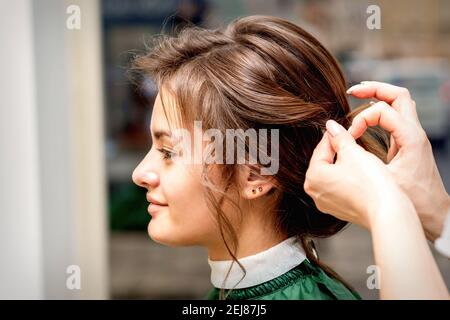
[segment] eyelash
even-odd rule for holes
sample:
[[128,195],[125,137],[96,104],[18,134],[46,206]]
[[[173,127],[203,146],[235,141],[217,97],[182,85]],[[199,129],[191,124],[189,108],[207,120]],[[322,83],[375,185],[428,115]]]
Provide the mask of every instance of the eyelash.
[[176,153],[166,149],[162,148],[160,149],[156,149],[163,154],[163,159],[166,160],[171,160],[174,156],[178,155]]

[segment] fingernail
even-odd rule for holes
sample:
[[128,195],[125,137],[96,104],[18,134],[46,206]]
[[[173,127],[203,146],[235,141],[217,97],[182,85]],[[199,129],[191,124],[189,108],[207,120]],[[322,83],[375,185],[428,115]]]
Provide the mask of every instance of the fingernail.
[[351,94],[355,88],[357,88],[361,86],[361,84],[356,84],[358,85],[354,85],[347,90],[346,92],[347,94]]
[[333,137],[337,135],[342,132],[343,132],[343,127],[338,124],[338,123],[333,120],[328,120],[326,124],[327,129],[328,131]]
[[351,135],[352,133],[352,127],[351,125],[348,129],[348,131]]

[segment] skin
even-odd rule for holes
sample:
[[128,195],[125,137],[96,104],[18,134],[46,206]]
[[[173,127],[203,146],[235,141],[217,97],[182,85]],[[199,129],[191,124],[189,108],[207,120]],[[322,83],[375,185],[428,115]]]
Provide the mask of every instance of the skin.
[[[443,187],[431,150],[418,120],[414,104],[404,89],[385,84],[372,82],[349,89],[350,93],[362,98],[374,97],[386,100],[373,105],[354,119],[351,127],[348,131],[334,121],[327,121],[327,131],[315,150],[307,173],[304,187],[321,211],[360,225],[371,231],[376,263],[380,269],[381,277],[380,298],[385,299],[448,299],[448,291],[427,244],[423,226],[429,235],[438,235],[443,226],[439,224],[441,214],[445,216],[446,203],[448,196]],[[393,137],[387,165],[355,143],[355,137],[359,137],[369,127],[377,124],[389,131]],[[333,162],[336,154],[338,158]],[[419,188],[413,187],[415,183]],[[431,219],[431,215],[437,216]]]
[[[151,211],[152,218],[148,226],[148,233],[155,242],[170,246],[187,246],[196,245],[206,247],[210,260],[230,260],[231,258],[222,240],[215,218],[215,213],[208,208],[201,177],[202,165],[187,161],[176,161],[176,157],[187,157],[180,152],[174,153],[176,146],[175,137],[159,136],[156,132],[163,131],[169,131],[177,126],[176,118],[166,117],[159,93],[154,104],[150,127],[153,143],[150,150],[134,171],[132,176],[134,183],[148,190],[146,199],[150,202],[156,200],[165,205],[158,208],[156,213]],[[266,179],[250,177],[250,169],[241,165],[239,173],[239,183],[235,186],[228,193],[239,205],[243,212],[243,220],[240,220],[235,208],[226,202],[223,207],[226,215],[236,229],[239,241],[239,245],[236,257],[241,258],[261,252],[283,241],[286,237],[277,233],[267,211],[267,204],[262,196],[272,188],[271,182]],[[167,114],[175,114],[173,97],[168,91],[163,94]],[[211,173],[212,179],[217,186],[221,185],[220,176],[213,166]],[[252,189],[257,189],[260,185],[263,190],[253,194]]]
[[358,98],[376,98],[380,101],[361,113],[353,121],[350,133],[357,139],[369,126],[379,125],[391,133],[391,147],[388,154],[389,163],[387,168],[397,183],[412,201],[422,223],[428,239],[434,241],[442,232],[445,219],[450,209],[450,197],[446,191],[439,173],[432,151],[430,143],[419,121],[415,103],[412,99],[407,89],[380,82],[368,81],[349,89],[348,93]]

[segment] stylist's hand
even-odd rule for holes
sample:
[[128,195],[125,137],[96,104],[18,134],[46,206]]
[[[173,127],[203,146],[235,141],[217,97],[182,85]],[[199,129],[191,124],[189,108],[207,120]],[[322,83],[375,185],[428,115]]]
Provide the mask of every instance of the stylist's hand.
[[412,99],[407,89],[380,82],[366,81],[361,84],[351,87],[347,92],[355,97],[364,99],[375,98],[380,101],[363,111],[354,118],[350,132],[356,138],[360,137],[369,126],[379,125],[391,133],[391,145],[388,155],[388,169],[397,183],[412,201],[418,214],[428,238],[433,241],[441,234],[446,216],[450,209],[450,198],[445,189],[438,171],[429,141],[419,121],[415,103]]
[[[448,291],[427,243],[423,229],[412,202],[396,183],[388,168],[381,160],[358,145],[351,134],[340,125],[331,120],[326,123],[327,131],[314,151],[306,176],[304,188],[321,211],[368,228],[371,232],[376,265],[380,268],[380,299],[448,299]],[[337,158],[334,164],[335,154]]]
[[[358,224],[370,230],[375,219],[385,212],[392,212],[391,208],[405,204],[412,206],[408,198],[400,189],[384,163],[374,155],[366,151],[356,143],[352,135],[343,127],[332,119],[326,123],[327,131],[313,153],[306,176],[304,187],[307,194],[311,196],[319,210],[325,213],[331,214],[339,219]],[[333,163],[336,153],[338,159]],[[384,211],[383,208],[390,208]]]

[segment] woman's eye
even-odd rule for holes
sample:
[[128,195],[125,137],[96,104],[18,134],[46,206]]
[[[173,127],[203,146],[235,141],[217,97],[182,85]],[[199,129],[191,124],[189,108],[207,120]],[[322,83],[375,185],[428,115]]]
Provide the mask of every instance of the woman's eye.
[[162,148],[160,149],[156,149],[163,154],[163,159],[166,160],[170,160],[177,155],[176,153],[166,149]]

